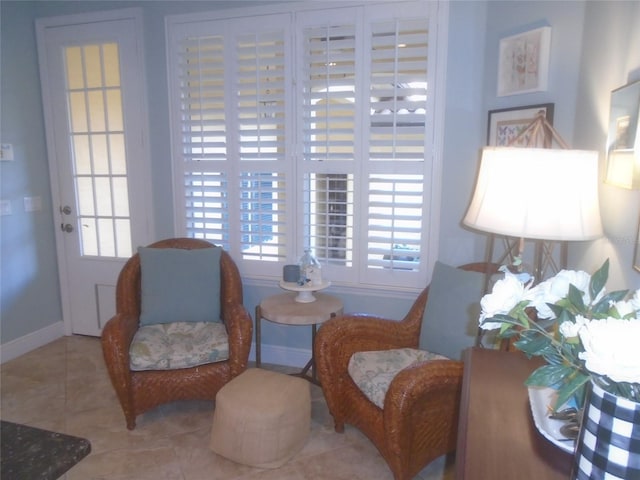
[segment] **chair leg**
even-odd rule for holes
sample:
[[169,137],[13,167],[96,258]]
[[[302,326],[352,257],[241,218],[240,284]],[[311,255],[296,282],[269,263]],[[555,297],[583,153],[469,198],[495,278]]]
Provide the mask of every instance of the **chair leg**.
[[136,426],[136,419],[135,415],[131,415],[127,414],[125,416],[127,428],[129,430],[134,430]]

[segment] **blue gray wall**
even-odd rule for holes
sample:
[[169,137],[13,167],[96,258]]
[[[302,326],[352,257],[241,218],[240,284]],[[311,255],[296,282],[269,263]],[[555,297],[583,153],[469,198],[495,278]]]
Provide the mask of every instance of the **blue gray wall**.
[[[558,1],[450,1],[450,11],[444,155],[440,224],[440,260],[454,265],[484,259],[486,237],[460,227],[473,188],[480,147],[485,144],[488,109],[552,102],[556,105],[554,125],[574,147],[604,150],[610,91],[638,77],[640,66],[640,2]],[[167,87],[165,65],[164,15],[239,5],[235,2],[169,1],[137,2],[0,1],[1,91],[0,140],[15,145],[15,162],[0,162],[0,198],[11,201],[12,215],[0,217],[1,293],[0,341],[4,345],[62,321],[54,237],[54,216],[49,183],[34,26],[34,18],[132,6],[143,7],[148,88],[156,237],[161,238],[173,235],[169,147]],[[640,211],[639,193],[602,186],[601,198],[607,238],[594,242],[570,246],[570,267],[591,270],[609,256],[612,262],[611,283],[619,287],[640,288],[640,275],[630,267]],[[499,38],[543,25],[552,26],[551,65],[548,91],[500,98],[496,95],[497,50]],[[364,311],[401,319],[412,301],[411,296],[372,297],[346,293],[342,296],[347,311]],[[264,325],[264,340],[268,344],[308,350],[310,339],[309,329]],[[261,297],[278,292],[277,288],[246,285],[244,301],[251,312]],[[21,200],[26,196],[42,197],[42,211],[26,213]]]
[[[606,142],[609,117],[611,91],[634,81],[640,81],[640,2],[635,1],[619,2],[604,2],[589,2],[585,17],[583,38],[580,62],[580,75],[577,86],[577,101],[575,115],[573,144],[579,148],[599,150],[601,154],[601,175],[604,176],[603,146]],[[601,183],[600,204],[603,226],[606,235],[598,241],[575,245],[570,251],[569,261],[593,272],[606,257],[610,259],[610,276],[609,289],[640,288],[640,273],[630,267],[638,240],[638,224],[640,216],[640,190],[627,190]],[[604,35],[599,32],[611,32]]]

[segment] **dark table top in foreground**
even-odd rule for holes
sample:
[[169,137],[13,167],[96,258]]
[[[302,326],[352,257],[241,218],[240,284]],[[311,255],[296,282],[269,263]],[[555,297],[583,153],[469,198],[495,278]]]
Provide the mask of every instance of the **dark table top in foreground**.
[[0,479],[5,480],[57,479],[91,452],[91,445],[88,440],[81,438],[0,420]]
[[569,478],[572,466],[573,456],[561,450],[541,435],[533,423],[525,380],[540,363],[527,359],[522,353],[475,348],[466,350],[464,357],[465,364],[456,458],[456,480],[565,480]]

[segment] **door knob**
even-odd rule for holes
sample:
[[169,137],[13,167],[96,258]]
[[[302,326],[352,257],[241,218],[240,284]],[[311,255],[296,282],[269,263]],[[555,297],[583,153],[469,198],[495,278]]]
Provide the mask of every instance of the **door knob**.
[[68,224],[61,224],[61,228],[64,232],[69,233],[73,232],[74,229],[72,225],[67,223]]
[[71,214],[72,210],[70,206],[66,205],[68,206],[60,207],[61,214],[62,213],[66,215],[67,215]]

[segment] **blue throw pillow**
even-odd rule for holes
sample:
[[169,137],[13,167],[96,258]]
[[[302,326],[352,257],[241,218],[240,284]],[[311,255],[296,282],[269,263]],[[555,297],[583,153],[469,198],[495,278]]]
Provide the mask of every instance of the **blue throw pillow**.
[[480,313],[480,303],[483,293],[485,274],[478,272],[462,270],[436,261],[431,283],[429,289],[429,294],[424,314],[419,344],[421,349],[440,354],[452,359],[460,360],[463,350],[475,344],[478,326],[478,320]]
[[193,249],[138,247],[141,265],[141,325],[182,322],[220,321],[221,310],[220,305],[220,260],[222,249],[218,247]]

